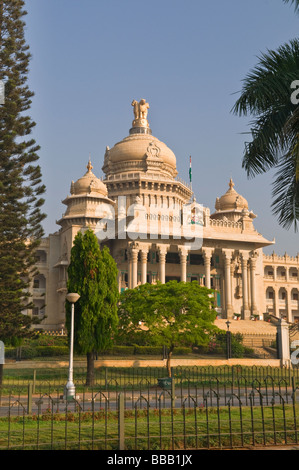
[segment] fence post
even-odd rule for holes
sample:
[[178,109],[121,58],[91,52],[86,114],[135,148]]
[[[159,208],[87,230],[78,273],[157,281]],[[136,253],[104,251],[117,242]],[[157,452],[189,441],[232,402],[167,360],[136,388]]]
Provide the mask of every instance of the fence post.
[[125,446],[125,433],[124,412],[125,405],[124,398],[124,394],[120,393],[118,397],[118,434],[119,446],[119,450],[124,450]]
[[109,368],[105,367],[105,389],[107,389],[108,379],[108,369]]
[[27,414],[30,415],[32,414],[32,392],[33,388],[32,383],[29,383],[28,386],[28,395],[27,410]]
[[36,369],[34,369],[33,374],[33,393],[35,393],[36,383]]
[[171,396],[173,410],[175,407],[175,381],[174,377],[172,377],[171,384]]
[[294,379],[294,374],[291,379],[292,383],[292,387],[293,403],[297,404],[296,403],[296,390],[297,392],[295,377]]

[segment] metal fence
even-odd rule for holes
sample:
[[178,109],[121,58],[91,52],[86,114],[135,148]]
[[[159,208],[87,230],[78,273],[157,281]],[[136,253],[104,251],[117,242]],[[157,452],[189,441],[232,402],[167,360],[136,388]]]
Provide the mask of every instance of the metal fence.
[[2,394],[0,410],[0,449],[38,449],[67,450],[71,449],[140,450],[212,449],[231,448],[254,448],[258,446],[293,445],[298,444],[298,387],[296,374],[280,374],[266,375],[260,371],[254,377],[240,373],[228,376],[224,374],[208,376],[200,383],[196,374],[187,376],[176,374],[170,385],[159,386],[152,370],[152,375],[140,377],[134,370],[134,382],[131,376],[120,386],[121,377],[106,376],[106,381],[93,388],[82,388],[75,400],[67,401],[63,399],[63,389],[61,385],[38,382],[34,389],[32,381],[27,384],[27,390],[14,386],[9,394]]
[[[299,381],[299,367],[245,366],[241,365],[201,366],[180,366],[172,368],[172,374],[177,381],[184,380],[199,384],[208,383],[219,381],[223,382],[228,381],[236,382],[238,380],[251,381],[255,379],[259,380],[263,380],[267,377],[272,377],[275,381],[283,379],[290,384],[293,376]],[[139,384],[142,380],[148,382],[152,385],[156,384],[159,378],[165,377],[166,371],[166,367],[101,367],[95,369],[94,384],[102,388],[113,384],[121,389],[129,384]],[[66,367],[62,368],[10,369],[5,366],[3,387],[26,387],[29,381],[33,382],[34,386],[49,384],[52,387],[58,387],[65,384],[68,372]],[[74,380],[78,386],[84,386],[86,379],[86,368],[74,366]]]

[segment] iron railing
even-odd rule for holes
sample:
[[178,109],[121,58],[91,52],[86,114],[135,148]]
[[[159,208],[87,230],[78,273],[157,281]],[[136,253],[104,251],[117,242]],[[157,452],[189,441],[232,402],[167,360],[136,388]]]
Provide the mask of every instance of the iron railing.
[[211,376],[200,384],[192,381],[190,377],[178,376],[172,380],[170,386],[163,389],[151,380],[143,378],[121,387],[112,377],[102,387],[84,388],[72,402],[63,400],[63,387],[43,389],[41,382],[34,391],[32,382],[28,384],[28,393],[19,392],[15,386],[10,394],[2,396],[0,411],[0,449],[58,449],[62,450],[75,449],[97,449],[114,450],[118,449],[153,450],[243,448],[254,448],[262,446],[298,445],[298,387],[296,377],[282,377],[260,375],[252,380],[239,374],[232,380],[222,376]]

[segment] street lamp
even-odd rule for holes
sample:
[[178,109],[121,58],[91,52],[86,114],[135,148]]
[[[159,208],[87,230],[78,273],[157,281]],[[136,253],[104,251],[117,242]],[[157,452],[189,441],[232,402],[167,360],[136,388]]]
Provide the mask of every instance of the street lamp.
[[73,382],[73,353],[74,331],[74,305],[80,297],[80,295],[76,293],[71,293],[67,294],[66,298],[71,304],[71,321],[70,344],[69,367],[69,372],[68,381],[65,387],[64,392],[64,399],[68,400],[69,399],[74,399],[75,397],[75,386]]
[[232,322],[228,321],[226,322],[227,328],[226,338],[227,346],[227,358],[228,360],[231,356],[231,332],[229,331],[229,327],[231,323]]

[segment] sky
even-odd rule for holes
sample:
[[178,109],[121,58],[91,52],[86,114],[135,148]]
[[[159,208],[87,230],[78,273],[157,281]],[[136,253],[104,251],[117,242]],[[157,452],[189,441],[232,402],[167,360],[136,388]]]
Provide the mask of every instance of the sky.
[[271,209],[274,170],[249,180],[242,166],[245,142],[249,137],[243,134],[250,131],[250,119],[234,115],[231,111],[241,91],[242,81],[258,61],[258,56],[270,49],[275,49],[299,35],[299,15],[294,14],[294,8],[280,0],[146,0],[24,0],[27,13],[25,34],[32,56],[28,78],[29,87],[35,93],[30,113],[36,124],[32,135],[40,147],[40,164],[46,189],[44,211],[47,215],[44,224],[45,235],[60,229],[56,223],[67,208],[61,203],[70,192],[70,185],[84,174],[90,155],[95,175],[103,177],[102,167],[106,146],[111,147],[128,135],[133,119],[132,100],[145,98],[150,104],[148,119],[154,136],[166,143],[176,155],[179,177],[189,182],[189,157],[192,157],[192,186],[197,202],[214,212],[215,200],[227,191],[230,178],[234,181],[236,191],[248,200],[249,207],[257,216],[254,222],[256,229],[269,240],[275,239],[275,245],[264,249],[265,253],[289,254],[294,257],[299,251],[299,233],[281,228]]

